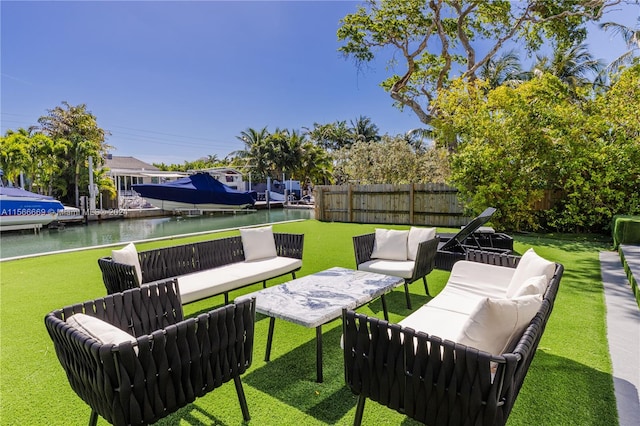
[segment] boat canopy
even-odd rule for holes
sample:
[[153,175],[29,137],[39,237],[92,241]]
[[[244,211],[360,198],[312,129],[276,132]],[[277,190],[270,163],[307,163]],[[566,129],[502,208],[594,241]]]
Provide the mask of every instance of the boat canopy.
[[160,184],[135,184],[131,187],[143,197],[148,198],[193,204],[195,205],[211,203],[228,205],[232,206],[245,205],[254,205],[255,199],[250,192],[238,191],[220,182],[207,173],[196,173],[196,174],[169,182]]

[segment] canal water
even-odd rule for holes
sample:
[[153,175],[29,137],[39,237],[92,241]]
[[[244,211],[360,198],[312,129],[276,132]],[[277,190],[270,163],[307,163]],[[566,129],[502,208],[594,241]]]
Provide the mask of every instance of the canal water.
[[120,243],[158,238],[269,223],[292,220],[313,218],[314,213],[313,209],[271,209],[252,212],[211,216],[183,217],[157,217],[153,218],[108,220],[85,225],[79,224],[68,224],[61,230],[43,229],[36,235],[32,231],[6,232],[0,233],[0,260],[21,256]]

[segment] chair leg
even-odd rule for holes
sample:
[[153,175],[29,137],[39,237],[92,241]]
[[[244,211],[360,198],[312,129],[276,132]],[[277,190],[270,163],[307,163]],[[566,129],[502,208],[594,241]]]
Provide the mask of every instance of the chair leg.
[[360,395],[359,394],[357,403],[356,414],[354,420],[354,426],[360,426],[362,422],[363,413],[366,400],[366,396]]
[[240,405],[242,411],[243,417],[245,421],[250,421],[250,416],[246,400],[241,381],[239,375],[234,376],[234,381]]
[[405,281],[404,285],[406,298],[407,306],[407,307],[410,311],[412,309],[409,292],[408,283]]
[[425,289],[426,294],[427,296],[431,296],[429,291],[427,281],[425,276],[422,277]]
[[265,279],[263,282],[263,288],[265,288],[266,290],[267,286],[266,281]]
[[95,426],[97,425],[98,415],[96,411],[94,410],[92,410],[90,416],[89,422],[89,426]]

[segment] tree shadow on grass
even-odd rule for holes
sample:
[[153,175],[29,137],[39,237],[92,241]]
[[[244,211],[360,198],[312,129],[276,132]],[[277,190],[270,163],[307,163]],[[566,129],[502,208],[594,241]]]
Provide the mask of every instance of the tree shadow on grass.
[[[356,398],[346,386],[344,380],[343,353],[339,344],[342,333],[342,327],[336,327],[323,333],[323,383],[316,383],[316,343],[315,338],[274,359],[272,354],[272,360],[243,377],[243,382],[327,424],[334,424],[355,406]],[[278,340],[287,338],[279,333],[276,325],[273,346],[278,345]],[[264,352],[258,352],[253,354],[262,357]]]

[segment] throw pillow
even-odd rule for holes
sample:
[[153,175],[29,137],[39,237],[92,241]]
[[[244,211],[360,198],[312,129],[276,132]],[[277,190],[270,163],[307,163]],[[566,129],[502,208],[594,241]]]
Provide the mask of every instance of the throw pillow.
[[375,231],[375,237],[373,251],[371,257],[388,260],[407,260],[407,247],[409,231],[381,229],[377,228]]
[[[135,343],[138,341],[132,335],[100,319],[86,314],[78,313],[67,318],[66,322],[71,326],[77,329],[87,335],[92,337],[105,344],[112,344],[117,345],[124,342],[130,342]],[[137,352],[137,348],[135,348],[136,354]]]
[[408,251],[407,256],[408,260],[415,260],[417,256],[418,249],[419,243],[430,240],[436,237],[436,228],[423,228],[411,227],[409,231],[408,240]]
[[552,278],[555,272],[555,263],[547,260],[539,256],[533,249],[529,249],[523,255],[515,270],[506,292],[506,297],[510,298],[514,296],[520,288],[529,278],[537,276],[544,275],[548,281]]
[[244,229],[240,229],[241,237],[246,262],[247,261],[257,260],[267,258],[272,258],[277,256],[277,251],[271,225],[266,227]]
[[538,295],[530,295],[509,299],[502,299],[484,298],[479,301],[475,309],[471,312],[456,341],[466,345],[498,356],[508,349],[513,338],[518,338],[536,314],[542,303],[542,297]]
[[543,296],[546,291],[548,284],[548,279],[543,275],[528,278],[519,289],[515,293],[512,297],[518,297],[528,295],[538,295]]
[[134,266],[136,274],[138,281],[138,285],[142,284],[142,273],[138,255],[135,245],[133,243],[129,243],[128,245],[123,248],[119,250],[112,250],[112,260],[117,263]]

